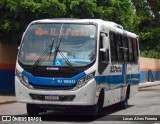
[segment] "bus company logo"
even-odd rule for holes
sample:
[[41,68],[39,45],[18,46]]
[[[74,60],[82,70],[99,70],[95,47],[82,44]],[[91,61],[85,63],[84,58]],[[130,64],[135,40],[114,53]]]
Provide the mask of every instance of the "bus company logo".
[[59,70],[59,68],[47,67],[47,70]]
[[54,83],[54,78],[53,78],[50,83],[52,86]]

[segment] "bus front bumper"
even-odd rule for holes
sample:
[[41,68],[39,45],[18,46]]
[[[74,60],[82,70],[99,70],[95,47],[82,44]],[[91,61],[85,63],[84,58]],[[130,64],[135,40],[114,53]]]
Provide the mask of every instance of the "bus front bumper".
[[[29,89],[21,83],[17,77],[15,77],[16,96],[17,101],[20,102],[35,104],[58,105],[80,105],[84,106],[95,105],[97,100],[96,99],[96,83],[94,79],[90,80],[86,85],[76,90],[47,90],[33,89]],[[61,99],[59,100],[47,100],[43,98],[47,97],[51,97],[49,96],[59,96],[57,97]]]

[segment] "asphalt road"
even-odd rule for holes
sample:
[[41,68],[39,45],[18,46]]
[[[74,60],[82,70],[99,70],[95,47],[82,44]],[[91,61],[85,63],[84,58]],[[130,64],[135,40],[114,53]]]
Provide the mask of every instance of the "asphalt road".
[[[155,86],[141,89],[134,97],[129,100],[129,107],[126,109],[121,109],[117,104],[109,107],[104,108],[104,109],[101,116],[96,116],[96,117],[84,115],[84,116],[79,113],[75,112],[66,113],[58,112],[52,112],[42,113],[42,115],[46,115],[52,118],[47,118],[46,121],[38,122],[39,123],[45,123],[50,124],[48,123],[59,124],[64,124],[77,123],[106,124],[115,123],[119,124],[122,123],[129,124],[134,123],[155,124],[160,124],[160,121],[156,121],[156,118],[160,119],[160,84],[159,86]],[[20,115],[24,116],[26,115],[26,111],[25,104],[23,103],[10,103],[12,104],[8,104],[0,105],[0,115]],[[19,122],[2,122],[7,124],[9,123],[13,123],[15,124],[19,123],[23,123],[18,121]],[[151,121],[146,121],[146,119],[151,119]],[[132,121],[123,121],[127,119],[128,120],[132,119],[130,120]],[[139,121],[135,121],[136,118]],[[27,122],[22,122],[25,123],[29,123]]]

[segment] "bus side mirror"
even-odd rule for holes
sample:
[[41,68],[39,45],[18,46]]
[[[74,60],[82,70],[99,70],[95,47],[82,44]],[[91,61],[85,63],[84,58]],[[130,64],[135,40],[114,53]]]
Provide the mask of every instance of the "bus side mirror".
[[106,52],[107,50],[108,48],[109,50],[109,38],[105,35],[107,34],[103,33],[101,35],[102,39],[101,43],[102,41],[102,48],[99,50],[102,52]]

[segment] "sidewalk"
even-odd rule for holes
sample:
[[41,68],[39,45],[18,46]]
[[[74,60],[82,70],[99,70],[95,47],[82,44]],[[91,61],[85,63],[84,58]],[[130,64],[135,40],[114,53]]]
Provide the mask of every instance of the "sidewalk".
[[153,86],[160,85],[160,81],[155,81],[153,82],[149,82],[141,83],[139,84],[139,88],[143,88]]
[[[0,105],[9,103],[13,103],[16,102],[16,97],[13,95],[0,95]],[[156,82],[151,82],[141,83],[139,84],[139,88],[143,88],[153,86],[160,85],[160,81],[154,81]]]
[[13,103],[16,102],[16,97],[13,95],[0,95],[0,105],[9,103]]

